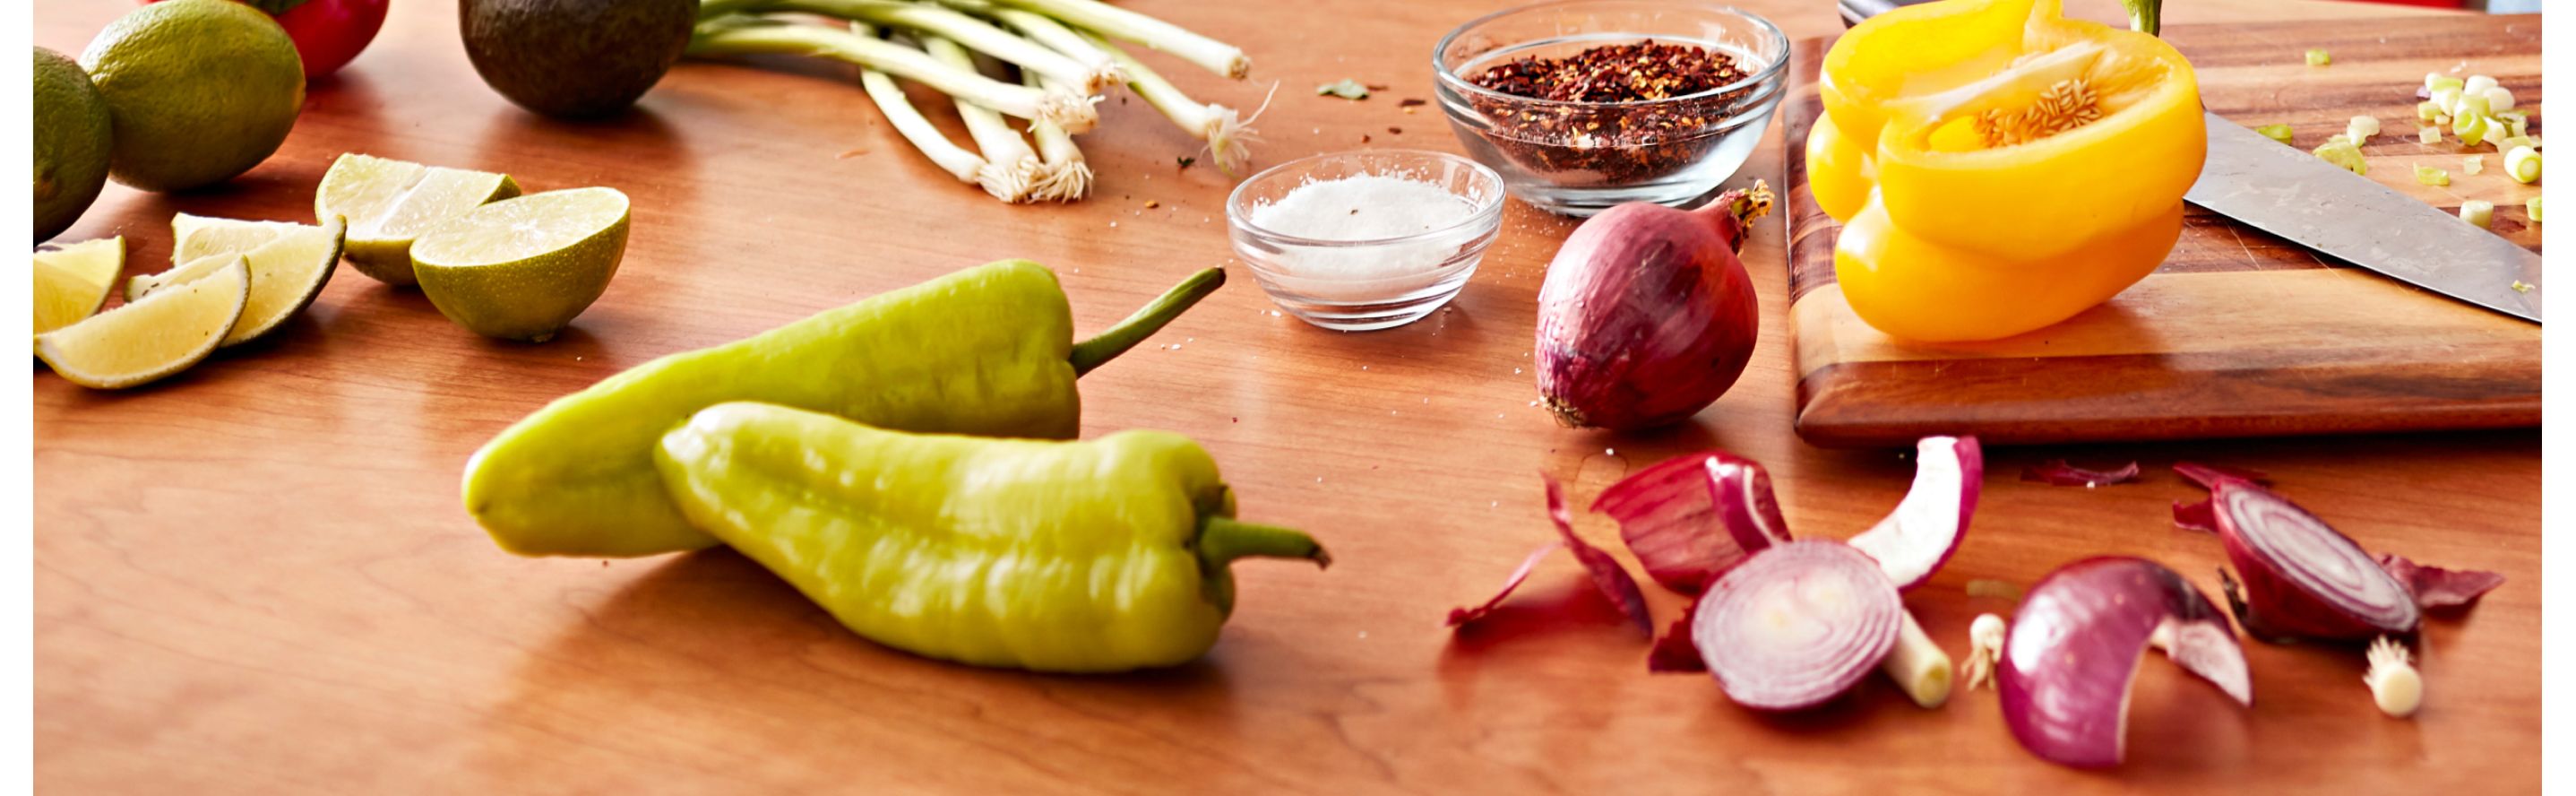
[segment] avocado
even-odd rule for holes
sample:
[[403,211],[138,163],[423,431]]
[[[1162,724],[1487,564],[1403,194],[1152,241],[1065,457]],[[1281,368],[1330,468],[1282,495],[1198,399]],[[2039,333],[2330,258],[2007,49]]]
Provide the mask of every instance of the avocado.
[[698,11],[698,0],[461,0],[460,30],[470,61],[487,84],[514,103],[546,116],[574,119],[603,117],[626,109],[665,74],[686,49]]

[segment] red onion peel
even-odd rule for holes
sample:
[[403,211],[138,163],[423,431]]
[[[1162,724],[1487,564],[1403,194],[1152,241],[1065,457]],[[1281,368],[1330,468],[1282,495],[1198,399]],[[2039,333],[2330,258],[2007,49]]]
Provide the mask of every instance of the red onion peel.
[[2016,739],[2041,758],[2073,767],[2108,767],[2123,758],[2129,690],[2143,652],[2151,646],[2164,650],[2171,659],[2242,704],[2250,705],[2250,677],[2242,648],[2222,612],[2176,572],[2149,560],[2127,557],[2100,557],[2078,561],[2058,569],[2032,588],[2010,622],[1998,679],[2003,714]]
[[1758,463],[1717,450],[1667,459],[1608,487],[1590,508],[1619,521],[1622,538],[1650,577],[1667,588],[1686,595],[1702,592],[1708,582],[1755,551],[1790,538],[1766,472]]
[[1564,545],[1584,567],[1596,588],[1618,608],[1643,633],[1651,639],[1654,633],[1650,614],[1641,589],[1635,580],[1615,559],[1599,548],[1585,541],[1575,533],[1569,508],[1565,504],[1560,485],[1551,477],[1543,476],[1549,515]]
[[1534,550],[1506,580],[1498,592],[1482,604],[1476,606],[1452,608],[1445,624],[1450,627],[1459,627],[1483,618],[1489,614],[1523,583],[1541,561],[1564,544],[1560,541],[1552,541]]
[[1707,672],[1706,664],[1692,637],[1691,629],[1700,603],[1696,598],[1685,607],[1682,616],[1674,621],[1663,636],[1657,638],[1649,652],[1648,669],[1650,673]]
[[1917,473],[1911,489],[1895,510],[1872,528],[1850,539],[1849,544],[1876,559],[1900,589],[1910,589],[1923,583],[1949,559],[1963,539],[1980,493],[1983,471],[1982,451],[1974,437],[1934,436],[1918,441]]
[[2486,592],[2503,584],[2506,580],[2500,573],[2471,570],[2453,570],[2423,565],[2393,554],[2381,554],[2377,559],[2384,570],[2409,588],[2419,607],[2426,609],[2454,608],[2472,604]]
[[2171,468],[2179,475],[2205,488],[2212,488],[2218,482],[2231,479],[2263,484],[2269,484],[2269,475],[2260,471],[2210,465],[2187,461],[2175,463]]
[[2203,500],[2195,502],[2174,501],[2172,505],[2173,523],[2177,528],[2215,534],[2217,530],[2216,520],[2210,500]]
[[2285,498],[2249,481],[2228,478],[2215,483],[2210,501],[2219,534],[2245,589],[2241,618],[2250,634],[2265,638],[2367,639],[2379,635],[2412,634],[2421,620],[2415,595],[2357,544]]
[[2122,467],[2110,470],[2095,470],[2076,467],[2062,459],[2055,459],[2025,469],[2021,477],[2023,481],[2046,483],[2055,486],[2073,486],[2092,487],[2127,483],[2136,480],[2141,472],[2139,464],[2133,461]]
[[1768,212],[1774,197],[1759,181],[1752,189],[1729,191],[1699,210],[1683,211],[1643,202],[1618,205],[1584,222],[1568,238],[1551,261],[1540,293],[1534,364],[1543,403],[1565,426],[1633,430],[1679,422],[1709,406],[1735,382],[1749,361],[1759,332],[1758,303],[1749,275],[1737,256],[1751,220]]
[[1792,710],[1816,706],[1846,692],[1886,658],[1897,643],[1906,616],[1896,590],[1871,558],[1844,544],[1828,540],[1803,540],[1770,547],[1719,577],[1703,595],[1692,621],[1691,635],[1709,670],[1729,699],[1754,710]]

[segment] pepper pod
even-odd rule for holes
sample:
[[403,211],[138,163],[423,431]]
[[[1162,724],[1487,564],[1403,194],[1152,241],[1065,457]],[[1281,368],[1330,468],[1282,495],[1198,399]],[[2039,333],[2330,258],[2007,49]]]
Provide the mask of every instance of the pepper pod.
[[1836,249],[1836,279],[1857,315],[1890,335],[1928,342],[1999,339],[2054,324],[2110,298],[2159,266],[2180,235],[2183,195],[2197,179],[2207,148],[2193,69],[2177,51],[2153,35],[2063,17],[2060,0],[1945,0],[1884,13],[1852,29],[1827,53],[1819,86],[1826,111],[1808,142],[1809,171],[1820,206],[1844,224]]
[[738,402],[707,407],[661,438],[655,462],[673,500],[691,523],[784,578],[852,631],[875,642],[924,656],[974,665],[1060,672],[1109,672],[1183,664],[1211,648],[1235,601],[1229,563],[1244,557],[1298,558],[1328,564],[1325,551],[1303,532],[1234,520],[1234,498],[1208,454],[1193,441],[1165,431],[1126,431],[1083,442],[896,433],[825,414],[769,404]]

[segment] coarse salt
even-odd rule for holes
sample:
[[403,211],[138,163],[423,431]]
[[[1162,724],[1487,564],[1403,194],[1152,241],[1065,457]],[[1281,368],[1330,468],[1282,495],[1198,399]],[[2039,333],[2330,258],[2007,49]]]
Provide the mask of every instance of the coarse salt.
[[[1252,224],[1275,233],[1317,240],[1344,241],[1384,240],[1446,229],[1466,221],[1476,210],[1466,200],[1431,182],[1394,175],[1365,174],[1303,183],[1274,202],[1265,202],[1251,209]],[[1458,241],[1415,241],[1364,247],[1285,247],[1279,262],[1299,277],[1334,279],[1368,279],[1400,276],[1435,269],[1459,251]]]

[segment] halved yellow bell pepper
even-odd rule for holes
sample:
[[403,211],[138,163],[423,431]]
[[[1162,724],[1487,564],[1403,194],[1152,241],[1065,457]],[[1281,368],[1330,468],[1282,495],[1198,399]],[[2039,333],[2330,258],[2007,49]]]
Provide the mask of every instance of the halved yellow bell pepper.
[[2109,298],[2154,270],[2178,238],[2182,196],[2197,178],[2207,147],[2196,83],[2189,62],[2156,36],[2063,17],[2060,0],[1943,0],[1897,9],[1852,28],[1827,52],[1819,85],[1827,114],[1815,124],[1807,149],[1810,188],[1823,210],[1845,223],[1836,251],[1836,277],[1860,318],[1892,336],[1929,341],[1989,340],[2055,324]]

